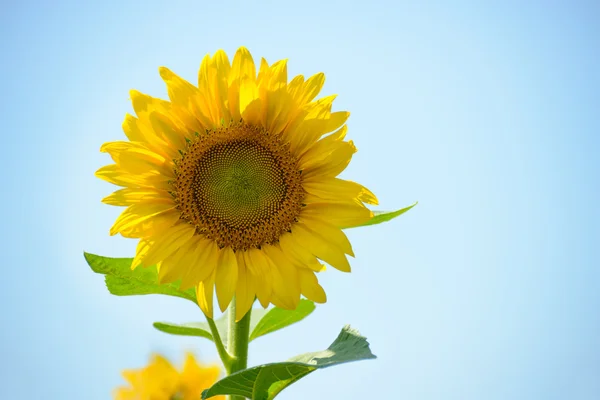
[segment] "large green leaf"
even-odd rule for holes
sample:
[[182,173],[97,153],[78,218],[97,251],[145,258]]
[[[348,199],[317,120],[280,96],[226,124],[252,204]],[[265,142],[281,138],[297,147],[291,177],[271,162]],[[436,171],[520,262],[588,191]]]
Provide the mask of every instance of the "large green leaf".
[[416,201],[415,203],[407,207],[394,211],[373,211],[374,215],[370,220],[362,224],[354,226],[352,227],[359,227],[363,226],[374,225],[389,221],[403,214],[418,204]]
[[[269,310],[257,309],[252,310],[250,326],[250,341],[259,337],[275,331],[279,330],[303,319],[315,309],[314,302],[302,298],[296,310],[286,310],[275,307]],[[176,335],[195,336],[213,340],[208,323],[204,322],[193,322],[181,324],[177,324],[168,322],[156,322],[152,325],[157,329],[163,332]],[[222,341],[225,346],[227,344],[228,310],[222,316],[214,321]]]
[[178,283],[158,284],[158,273],[156,267],[149,267],[147,268],[139,267],[134,270],[131,269],[133,258],[113,258],[105,257],[88,253],[84,253],[84,257],[91,268],[94,272],[105,275],[105,283],[110,293],[120,296],[158,294],[168,295],[183,298],[196,303],[195,289],[181,290]]
[[366,338],[360,335],[358,331],[346,326],[327,350],[300,355],[285,362],[261,365],[237,372],[221,380],[202,393],[202,400],[218,395],[239,395],[255,400],[271,400],[284,389],[296,381],[318,369],[353,361],[376,358],[371,352]]
[[287,310],[276,307],[268,311],[257,323],[251,331],[250,337],[250,341],[267,334],[284,328],[302,320],[315,310],[315,306],[312,301],[305,299],[301,299],[300,302],[295,310]]

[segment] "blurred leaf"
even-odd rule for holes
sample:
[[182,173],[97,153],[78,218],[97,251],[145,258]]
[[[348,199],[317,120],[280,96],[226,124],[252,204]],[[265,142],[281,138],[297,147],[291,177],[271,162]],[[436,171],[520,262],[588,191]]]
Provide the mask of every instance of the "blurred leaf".
[[370,220],[362,224],[354,226],[352,227],[358,227],[365,226],[374,225],[389,221],[403,214],[418,204],[416,201],[415,203],[407,207],[394,211],[373,211],[374,215]]
[[105,283],[110,293],[120,296],[158,294],[166,295],[184,298],[197,304],[195,289],[181,290],[178,283],[158,284],[158,273],[156,267],[139,267],[134,270],[131,269],[133,258],[113,258],[105,257],[88,253],[84,253],[84,257],[91,268],[94,272],[105,275]]
[[[251,331],[250,337],[250,341],[267,334],[284,328],[302,320],[314,311],[315,307],[314,303],[312,301],[305,299],[301,299],[300,302],[295,310],[287,310],[276,307],[268,311],[257,323]],[[255,316],[253,312],[253,320]]]
[[285,362],[261,365],[237,372],[224,378],[202,393],[202,400],[218,395],[235,395],[244,396],[253,400],[271,400],[284,389],[315,370],[348,362],[376,358],[371,352],[366,338],[360,335],[358,331],[346,326],[327,350],[299,355]]

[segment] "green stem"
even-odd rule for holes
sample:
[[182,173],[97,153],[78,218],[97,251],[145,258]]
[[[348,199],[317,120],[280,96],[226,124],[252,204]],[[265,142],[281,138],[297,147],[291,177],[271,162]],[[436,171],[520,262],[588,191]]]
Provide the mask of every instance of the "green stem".
[[[232,361],[228,373],[232,374],[236,372],[247,368],[248,352],[251,307],[244,317],[238,322],[235,321],[236,317],[236,301],[234,297],[229,307],[228,334],[228,352],[232,357]],[[238,396],[230,396],[230,400],[240,400],[244,397]]]
[[213,319],[206,316],[207,321],[209,325],[213,339],[217,349],[219,355],[228,374],[230,374],[230,370],[234,359],[227,351],[224,346],[219,332]]

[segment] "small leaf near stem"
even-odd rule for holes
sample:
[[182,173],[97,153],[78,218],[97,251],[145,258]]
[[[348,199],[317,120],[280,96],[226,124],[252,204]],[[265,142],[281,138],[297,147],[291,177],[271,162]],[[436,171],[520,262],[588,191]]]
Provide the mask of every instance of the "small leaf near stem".
[[251,327],[250,341],[262,336],[282,329],[302,320],[312,313],[316,309],[314,302],[306,299],[301,299],[296,309],[294,310],[288,310],[275,307],[266,312],[261,319],[255,322],[256,311],[263,311],[261,310],[254,310],[252,317],[252,322],[254,326]]

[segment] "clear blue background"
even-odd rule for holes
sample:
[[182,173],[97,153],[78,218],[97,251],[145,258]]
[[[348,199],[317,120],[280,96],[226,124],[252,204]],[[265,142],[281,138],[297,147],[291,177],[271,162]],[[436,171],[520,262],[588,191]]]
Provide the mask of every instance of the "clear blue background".
[[326,72],[325,94],[337,93],[336,108],[352,111],[348,133],[360,149],[344,176],[367,185],[380,197],[381,209],[395,209],[419,200],[418,207],[391,223],[348,232],[357,254],[351,275],[330,269],[321,279],[330,299],[305,322],[256,342],[251,349],[252,365],[326,347],[344,324],[351,323],[369,338],[378,359],[319,371],[283,392],[280,399],[409,399],[413,400],[600,399],[600,318],[599,221],[600,8],[596,2],[432,2],[209,1],[169,2],[73,1],[7,1],[0,10],[0,126],[2,149],[2,287],[0,291],[0,399],[108,399],[113,388],[121,383],[120,369],[142,367],[152,351],[160,351],[179,363],[188,348],[208,362],[218,358],[209,341],[167,336],[151,328],[154,320],[179,322],[203,319],[196,307],[179,299],[154,296],[119,298],[108,295],[101,276],[91,273],[82,256],[82,250],[112,256],[132,256],[136,242],[107,234],[120,209],[99,203],[114,188],[92,176],[109,158],[98,151],[103,142],[124,139],[120,123],[131,108],[127,93],[131,87],[156,96],[167,96],[156,68],[164,64],[194,83],[202,56],[223,47],[231,55],[240,44],[271,62],[288,57],[290,75]]

